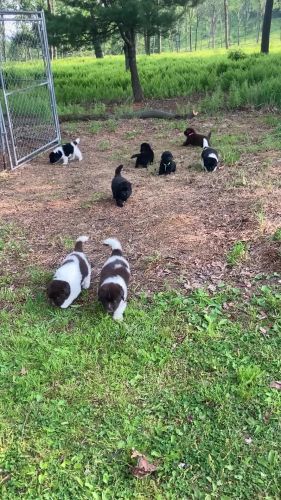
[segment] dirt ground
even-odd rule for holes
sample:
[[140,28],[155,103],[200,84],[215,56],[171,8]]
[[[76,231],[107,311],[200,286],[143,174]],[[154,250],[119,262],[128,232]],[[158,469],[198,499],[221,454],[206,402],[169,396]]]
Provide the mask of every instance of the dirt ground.
[[[132,267],[132,288],[135,293],[158,290],[171,286],[189,290],[203,285],[213,292],[221,282],[230,281],[246,289],[251,288],[251,278],[259,274],[270,275],[281,270],[280,243],[272,241],[272,234],[281,224],[280,194],[281,190],[281,166],[280,151],[265,151],[257,153],[246,153],[232,166],[221,163],[218,172],[209,175],[199,167],[200,149],[181,147],[184,137],[181,129],[172,128],[171,123],[158,120],[120,120],[118,130],[110,132],[104,128],[96,134],[90,133],[90,123],[64,124],[61,131],[65,140],[79,136],[84,159],[82,163],[74,162],[67,166],[48,164],[48,152],[13,173],[0,173],[1,204],[0,215],[3,223],[13,223],[23,228],[31,250],[25,265],[52,271],[66,254],[65,243],[70,239],[86,233],[91,238],[84,248],[93,265],[94,288],[99,271],[109,251],[101,243],[106,237],[115,236],[121,240],[125,254]],[[258,143],[261,133],[271,129],[264,121],[264,114],[256,112],[238,112],[219,117],[208,118],[197,116],[192,122],[193,127],[206,133],[212,128],[213,135],[248,134],[253,144]],[[135,169],[130,156],[139,150],[140,142],[149,141],[156,153],[156,167],[163,150],[171,150],[177,162],[177,173],[166,178],[159,177],[144,169]],[[133,195],[123,209],[116,207],[111,196],[111,181],[115,167],[124,163],[124,175],[133,183]],[[238,239],[249,243],[249,256],[243,264],[230,268],[227,264],[226,255]],[[24,263],[13,262],[20,272]]]

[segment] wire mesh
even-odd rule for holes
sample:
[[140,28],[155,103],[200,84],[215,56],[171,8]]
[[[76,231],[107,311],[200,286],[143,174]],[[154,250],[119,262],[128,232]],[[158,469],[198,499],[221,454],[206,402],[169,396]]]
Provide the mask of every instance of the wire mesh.
[[0,12],[0,85],[1,89],[0,102],[2,106],[7,137],[10,153],[11,168],[15,168],[40,152],[49,148],[60,142],[60,135],[52,76],[50,68],[48,45],[44,16],[43,12]]

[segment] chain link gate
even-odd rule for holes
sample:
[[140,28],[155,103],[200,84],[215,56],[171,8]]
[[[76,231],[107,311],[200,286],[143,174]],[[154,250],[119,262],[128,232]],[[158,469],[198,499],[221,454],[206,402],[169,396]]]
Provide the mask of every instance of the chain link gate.
[[1,158],[8,158],[11,170],[23,164],[41,152],[49,149],[60,143],[60,133],[50,61],[45,19],[43,11],[38,12],[0,11],[0,109],[1,136],[0,147]]

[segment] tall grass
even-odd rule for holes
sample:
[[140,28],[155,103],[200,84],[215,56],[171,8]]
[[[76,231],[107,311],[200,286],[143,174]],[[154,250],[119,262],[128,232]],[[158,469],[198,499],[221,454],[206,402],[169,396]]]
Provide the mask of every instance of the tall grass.
[[[231,109],[249,105],[257,106],[272,105],[281,108],[281,51],[266,56],[258,53],[247,54],[245,58],[231,61],[225,51],[218,50],[210,55],[210,51],[203,51],[196,54],[165,54],[150,56],[140,56],[138,60],[140,76],[146,98],[168,98],[183,97],[194,100],[194,98],[202,100],[202,108],[209,112],[216,111],[222,107]],[[90,57],[78,57],[54,61],[53,70],[57,100],[60,112],[64,113],[72,107],[80,106],[84,108],[90,104],[98,102],[125,102],[132,99],[131,81],[129,72],[125,72],[123,56],[109,56],[102,60],[97,60]],[[27,73],[29,69],[27,62],[13,67],[13,74]],[[30,68],[31,73],[35,72],[34,63]]]

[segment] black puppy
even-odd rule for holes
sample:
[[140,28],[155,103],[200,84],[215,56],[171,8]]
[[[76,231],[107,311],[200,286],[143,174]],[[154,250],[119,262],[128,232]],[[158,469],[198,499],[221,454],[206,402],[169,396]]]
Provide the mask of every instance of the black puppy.
[[169,151],[165,151],[164,153],[163,151],[161,158],[159,171],[159,175],[166,175],[176,171],[176,164],[173,157],[172,153]]
[[140,153],[131,156],[131,159],[136,158],[136,162],[135,166],[136,168],[140,167],[147,168],[148,164],[152,164],[154,161],[154,153],[151,147],[148,143],[142,143],[140,149]]
[[204,138],[203,141],[203,150],[201,156],[202,164],[204,168],[205,168],[207,172],[213,172],[217,169],[218,163],[218,152],[214,149],[210,147],[206,138]]
[[122,208],[124,204],[131,195],[132,193],[132,186],[130,182],[121,175],[121,170],[123,169],[123,165],[121,165],[116,168],[114,177],[111,185],[113,197],[116,201],[117,206]]

